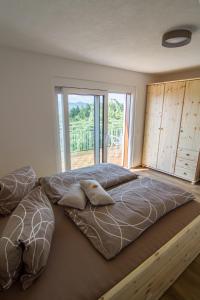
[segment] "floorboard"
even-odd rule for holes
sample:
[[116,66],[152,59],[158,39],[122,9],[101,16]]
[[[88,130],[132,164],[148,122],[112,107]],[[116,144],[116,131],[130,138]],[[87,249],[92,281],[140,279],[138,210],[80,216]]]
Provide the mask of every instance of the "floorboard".
[[[200,254],[184,272],[166,292],[161,298],[160,300],[200,300]],[[158,180],[175,184],[191,192],[196,196],[196,200],[200,202],[200,184],[193,185],[190,183],[181,179],[175,178],[172,176],[164,174],[160,172],[148,169],[139,168],[137,169],[133,169],[134,172],[138,174],[143,176],[147,176]]]

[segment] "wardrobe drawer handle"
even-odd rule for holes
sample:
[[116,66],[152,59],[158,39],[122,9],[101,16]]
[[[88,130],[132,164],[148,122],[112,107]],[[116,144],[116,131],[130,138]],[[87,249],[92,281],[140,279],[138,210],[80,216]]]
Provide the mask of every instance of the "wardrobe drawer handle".
[[185,173],[184,171],[184,175],[187,175],[186,171]]
[[189,152],[188,154],[187,152],[186,156],[190,156]]
[[185,163],[186,166],[188,166],[188,163]]

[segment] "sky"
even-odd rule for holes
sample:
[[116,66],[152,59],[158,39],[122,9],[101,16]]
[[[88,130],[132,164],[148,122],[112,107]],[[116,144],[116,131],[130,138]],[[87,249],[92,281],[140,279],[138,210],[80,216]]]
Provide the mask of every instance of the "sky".
[[[94,96],[84,95],[69,95],[69,103],[77,104],[75,103],[80,102],[85,102],[89,104],[93,104],[94,98]],[[109,93],[108,96],[108,100],[112,99],[116,99],[117,100],[121,103],[123,103],[124,102],[126,98],[126,94]]]

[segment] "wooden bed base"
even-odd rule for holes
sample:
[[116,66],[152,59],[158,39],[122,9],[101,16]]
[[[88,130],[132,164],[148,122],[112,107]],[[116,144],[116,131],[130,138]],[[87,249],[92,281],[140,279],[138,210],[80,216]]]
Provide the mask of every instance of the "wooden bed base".
[[99,299],[100,300],[155,300],[159,299],[162,295],[195,258],[200,252],[200,215],[188,225],[150,257],[121,281]]

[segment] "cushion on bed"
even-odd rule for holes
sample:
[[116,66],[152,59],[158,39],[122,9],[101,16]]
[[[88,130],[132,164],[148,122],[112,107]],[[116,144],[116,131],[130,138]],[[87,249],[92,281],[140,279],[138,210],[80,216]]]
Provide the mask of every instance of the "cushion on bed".
[[82,210],[85,208],[87,201],[86,196],[82,189],[81,188],[79,183],[75,183],[77,184],[72,184],[68,192],[66,192],[62,198],[58,202],[59,205],[63,206],[67,206],[75,208]]
[[37,178],[35,173],[32,167],[31,166],[27,166],[16,170],[7,175],[0,179],[0,215],[6,215],[11,213],[13,209],[15,209],[18,204],[29,191],[35,186]]
[[119,184],[132,180],[137,178],[137,175],[124,168],[114,164],[101,163],[103,164],[98,164],[91,167],[86,167],[74,170],[69,170],[65,172],[54,175],[53,176],[40,178],[40,183],[43,187],[50,200],[54,203],[58,202],[62,198],[66,192],[68,192],[72,184],[80,182],[80,180],[96,180],[100,183],[102,187],[106,189]]
[[2,236],[0,239],[0,290],[7,289],[11,286],[14,280],[18,277],[19,277],[19,273],[21,268],[21,263],[22,249],[19,242],[18,237],[20,233],[20,224],[21,220],[17,217],[13,215],[12,214],[8,222],[3,231]]
[[46,266],[50,250],[51,241],[54,229],[55,220],[51,205],[47,197],[43,192],[41,187],[37,187],[24,197],[10,217],[0,240],[0,285],[2,289],[6,289],[10,287],[14,280],[22,273],[21,280],[23,288],[25,289],[31,285],[35,278],[39,276]]
[[113,204],[114,202],[112,198],[101,186],[96,180],[81,180],[80,183],[81,187],[84,191],[92,205],[98,206],[99,205],[106,205]]

